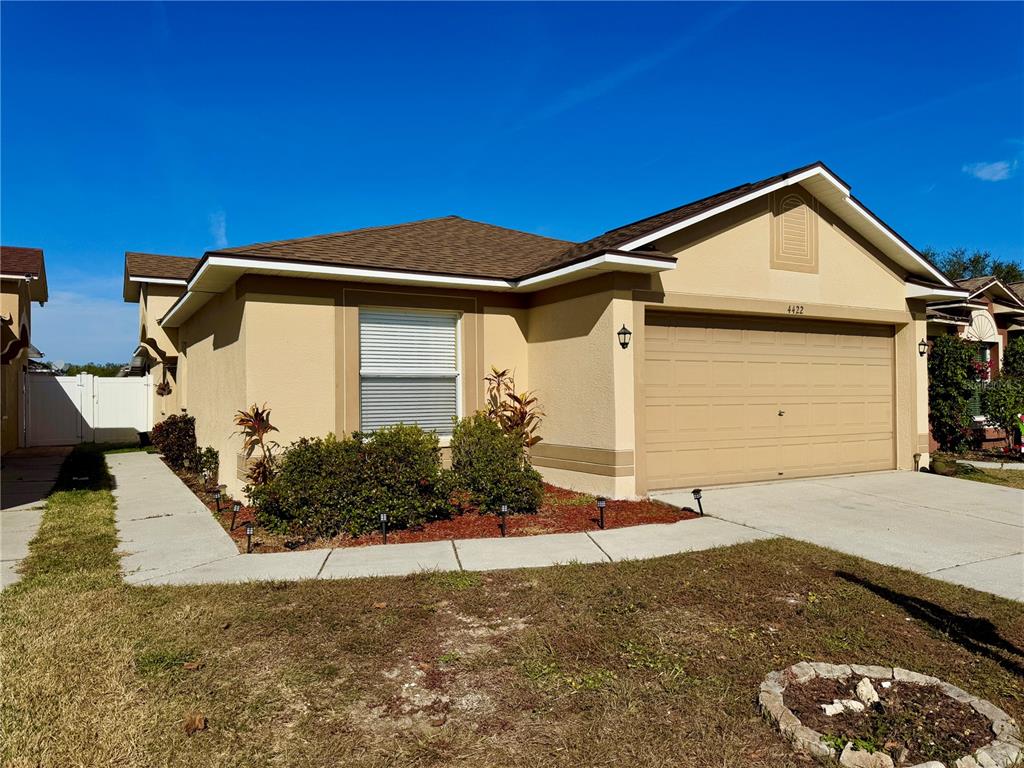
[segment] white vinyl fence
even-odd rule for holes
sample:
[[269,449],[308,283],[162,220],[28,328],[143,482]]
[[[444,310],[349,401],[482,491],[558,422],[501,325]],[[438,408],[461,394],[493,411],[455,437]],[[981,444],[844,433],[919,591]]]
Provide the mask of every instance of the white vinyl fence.
[[153,423],[151,376],[111,378],[82,374],[75,376],[56,376],[26,372],[23,379],[22,418],[22,439],[25,446],[44,446],[76,444],[86,442],[118,442],[134,440],[139,432],[149,431]]

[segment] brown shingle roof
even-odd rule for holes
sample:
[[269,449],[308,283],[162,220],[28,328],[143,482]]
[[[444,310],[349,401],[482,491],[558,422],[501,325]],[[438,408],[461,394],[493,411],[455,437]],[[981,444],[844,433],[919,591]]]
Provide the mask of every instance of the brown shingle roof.
[[8,246],[0,246],[0,272],[19,276],[30,275],[37,277],[44,271],[44,255],[42,249]]
[[816,162],[790,171],[755,182],[746,183],[701,199],[608,231],[585,242],[574,245],[547,264],[541,265],[542,269],[555,267],[603,250],[616,248],[630,241],[737,199],[818,166],[824,167],[824,163]]
[[996,279],[993,275],[982,276],[954,281],[958,286],[967,290],[972,293],[984,287]]
[[1009,289],[1013,291],[1023,302],[1024,300],[1024,282],[1016,282],[1008,285]]
[[180,279],[185,280],[189,278],[200,260],[196,258],[135,252],[125,252],[125,265],[128,276],[133,277],[146,277],[168,279]]
[[511,279],[527,274],[564,251],[572,243],[453,216],[407,223],[221,249],[210,253],[344,266],[363,267],[476,277]]

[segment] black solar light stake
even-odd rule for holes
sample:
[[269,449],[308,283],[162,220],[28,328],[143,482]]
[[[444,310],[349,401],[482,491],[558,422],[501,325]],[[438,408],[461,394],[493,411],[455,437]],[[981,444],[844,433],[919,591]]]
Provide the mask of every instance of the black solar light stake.
[[380,519],[381,527],[383,538],[383,543],[387,545],[387,529],[388,517],[387,513],[380,513]]
[[186,458],[183,461],[183,466],[186,472],[190,472],[191,460],[187,458]]
[[220,504],[222,496],[222,491],[218,488],[213,492],[213,496],[215,500],[216,508],[218,515],[220,511]]
[[704,515],[702,506],[701,502],[702,496],[702,489],[698,488],[692,490],[692,494],[698,506],[700,516]]
[[232,517],[230,530],[232,531],[235,529],[236,521],[236,517],[238,513],[241,509],[241,502],[235,499],[232,503]]
[[603,497],[598,497],[596,501],[599,513],[599,528],[603,530],[605,527],[605,517],[606,499]]
[[252,521],[250,521],[245,524],[245,531],[247,538],[247,546],[246,550],[248,554],[252,552],[252,539],[254,532],[254,525]]
[[501,532],[502,537],[506,537],[507,533],[507,522],[508,504],[502,504],[500,510],[500,514],[501,518],[500,522]]

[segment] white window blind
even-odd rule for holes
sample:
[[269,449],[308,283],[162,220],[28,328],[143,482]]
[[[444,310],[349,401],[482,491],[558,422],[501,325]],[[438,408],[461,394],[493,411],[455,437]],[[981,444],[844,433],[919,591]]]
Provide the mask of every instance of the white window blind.
[[457,313],[364,309],[360,313],[360,417],[362,431],[370,431],[396,423],[415,424],[443,435],[451,434],[453,417],[458,415],[458,376]]

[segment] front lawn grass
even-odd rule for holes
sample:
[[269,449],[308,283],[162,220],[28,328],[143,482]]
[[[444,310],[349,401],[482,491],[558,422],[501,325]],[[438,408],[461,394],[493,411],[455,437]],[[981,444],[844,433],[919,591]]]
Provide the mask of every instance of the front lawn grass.
[[986,468],[979,468],[969,465],[957,464],[954,476],[958,478],[991,484],[1007,486],[1013,488],[1024,489],[1024,471]]
[[[896,664],[940,677],[999,704],[1020,721],[1024,708],[1024,605],[804,544],[782,539],[649,561],[476,574],[464,573],[328,582],[181,587],[128,587],[118,578],[112,498],[95,463],[97,489],[61,491],[51,497],[22,582],[0,594],[1,764],[8,766],[688,766],[806,766],[756,712],[757,687],[766,672],[803,660]],[[192,712],[207,717],[209,729],[188,736],[182,724]]]

